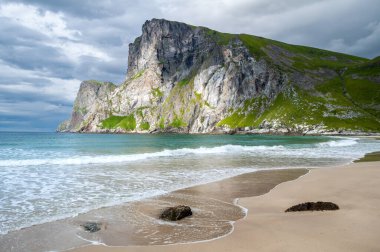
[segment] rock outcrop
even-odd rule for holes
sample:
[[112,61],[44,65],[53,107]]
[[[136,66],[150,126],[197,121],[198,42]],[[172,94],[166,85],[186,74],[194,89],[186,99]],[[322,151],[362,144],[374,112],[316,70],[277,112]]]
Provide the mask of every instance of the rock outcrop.
[[102,224],[101,223],[91,222],[87,222],[82,225],[82,227],[83,227],[85,231],[92,233],[102,230],[101,229]]
[[189,216],[193,215],[192,214],[191,208],[188,206],[178,205],[180,206],[171,207],[164,209],[159,218],[164,220],[173,221],[177,221]]
[[[237,35],[220,33],[203,27],[195,27],[183,23],[154,19],[143,24],[142,35],[129,45],[128,72],[124,83],[118,86],[112,84],[93,81],[86,81],[82,83],[75,102],[71,119],[61,124],[58,131],[83,132],[149,132],[220,133],[238,130],[255,133],[262,131],[287,134],[317,134],[322,132],[354,130],[363,131],[380,131],[378,96],[374,97],[373,104],[362,101],[354,102],[356,94],[347,83],[353,79],[367,83],[368,77],[359,69],[349,67],[368,63],[367,59],[299,46],[293,46],[279,42],[244,34]],[[371,88],[376,89],[380,87],[376,76],[371,76]]]
[[287,212],[307,211],[316,211],[335,210],[339,210],[339,206],[334,203],[330,202],[323,202],[319,201],[317,202],[308,202],[299,204],[291,207],[284,211]]
[[71,118],[68,122],[64,122],[65,125],[60,127],[68,129],[75,129],[75,131],[96,131],[96,128],[91,127],[91,125],[94,125],[94,115],[98,113],[102,113],[107,112],[98,109],[104,107],[104,103],[109,100],[109,96],[116,87],[115,85],[109,82],[105,82],[105,83],[92,80],[82,82],[75,101]]

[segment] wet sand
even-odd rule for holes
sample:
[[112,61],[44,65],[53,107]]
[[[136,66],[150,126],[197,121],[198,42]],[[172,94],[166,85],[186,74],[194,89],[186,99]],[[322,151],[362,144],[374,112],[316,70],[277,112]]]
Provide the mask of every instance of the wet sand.
[[[286,169],[280,170],[261,171],[250,173],[219,181],[172,192],[161,196],[115,206],[98,209],[75,217],[34,226],[0,236],[0,251],[55,251],[87,246],[91,244],[102,244],[112,246],[133,246],[160,245],[210,240],[230,234],[234,227],[232,223],[246,216],[246,209],[236,204],[236,198],[249,197],[265,194],[277,185],[283,182],[295,179],[307,173],[306,169]],[[193,216],[184,219],[176,223],[158,220],[158,217],[163,208],[181,204],[190,205],[193,211]],[[95,233],[85,232],[81,226],[88,221],[101,223],[101,230]]]
[[[96,246],[87,246],[73,250],[73,252],[90,252],[107,251],[111,252],[132,251],[146,252],[151,251],[163,251],[167,252],[174,251],[220,251],[380,251],[379,235],[380,231],[380,162],[360,162],[341,167],[314,169],[307,174],[294,181],[287,182],[280,184],[268,193],[260,196],[243,198],[238,203],[248,209],[247,217],[236,222],[234,230],[231,234],[223,238],[205,242],[171,245],[147,246],[108,247],[102,245]],[[334,211],[326,211],[285,213],[284,210],[291,206],[306,201],[330,201],[339,205],[340,210]],[[198,192],[202,193],[203,188],[199,188]],[[216,187],[213,191],[219,191]]]

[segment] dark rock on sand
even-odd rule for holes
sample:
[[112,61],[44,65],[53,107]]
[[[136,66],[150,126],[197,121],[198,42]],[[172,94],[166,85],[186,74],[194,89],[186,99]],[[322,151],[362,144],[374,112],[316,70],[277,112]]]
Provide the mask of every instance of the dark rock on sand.
[[188,216],[191,216],[192,214],[191,208],[189,206],[179,205],[180,206],[171,207],[164,209],[160,216],[160,220],[161,219],[172,221],[177,221],[184,218]]
[[305,211],[315,211],[334,210],[338,210],[339,208],[339,206],[331,202],[323,202],[320,201],[316,202],[308,202],[296,205],[289,208],[284,212],[288,212]]
[[91,233],[97,232],[97,231],[101,230],[101,223],[92,222],[88,222],[82,225],[82,227],[83,227],[85,231],[87,231]]

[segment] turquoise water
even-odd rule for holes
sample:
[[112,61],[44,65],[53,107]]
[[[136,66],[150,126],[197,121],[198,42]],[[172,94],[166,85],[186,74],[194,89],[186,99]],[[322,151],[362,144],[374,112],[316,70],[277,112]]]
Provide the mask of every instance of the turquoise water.
[[302,167],[321,167],[344,164],[361,157],[366,153],[380,150],[380,141],[366,139],[327,137],[295,137],[240,135],[112,135],[86,134],[26,133],[0,133],[0,234],[35,224],[73,216],[89,210],[153,196],[189,186],[213,181],[261,169],[272,169]]

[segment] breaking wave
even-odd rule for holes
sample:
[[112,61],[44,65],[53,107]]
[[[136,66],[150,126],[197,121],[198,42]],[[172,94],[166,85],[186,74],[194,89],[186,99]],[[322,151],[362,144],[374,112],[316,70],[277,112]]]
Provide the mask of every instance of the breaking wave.
[[[168,149],[156,152],[148,153],[143,153],[120,155],[99,155],[95,156],[91,155],[79,155],[66,157],[50,158],[24,159],[15,160],[17,159],[0,160],[0,167],[28,166],[47,165],[74,165],[97,164],[104,164],[115,163],[130,162],[156,158],[173,157],[177,157],[191,155],[207,155],[214,154],[212,155],[225,154],[245,154],[254,153],[258,154],[266,152],[272,152],[276,151],[279,153],[283,153],[285,151],[292,156],[292,152],[298,152],[296,148],[289,149],[290,145],[286,147],[282,145],[270,146],[263,146],[265,145],[255,146],[229,145],[223,145],[221,146],[213,147],[183,148],[170,150]],[[316,144],[314,148],[320,149],[350,146],[357,144],[356,139],[343,139],[341,140],[333,140],[326,142]],[[311,146],[307,145],[298,149],[298,150],[307,148],[308,150]]]

